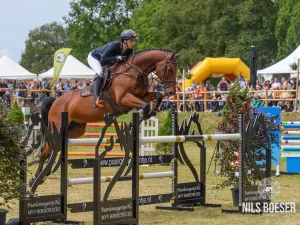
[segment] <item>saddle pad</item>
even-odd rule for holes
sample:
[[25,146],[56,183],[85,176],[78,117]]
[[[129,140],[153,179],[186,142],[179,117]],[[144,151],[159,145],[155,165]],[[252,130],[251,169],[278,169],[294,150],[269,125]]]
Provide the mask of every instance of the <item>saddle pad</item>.
[[85,86],[84,88],[80,90],[80,96],[83,97],[87,97],[92,96],[94,95],[93,91],[94,87],[93,89],[94,86],[92,85],[88,85],[90,86]]

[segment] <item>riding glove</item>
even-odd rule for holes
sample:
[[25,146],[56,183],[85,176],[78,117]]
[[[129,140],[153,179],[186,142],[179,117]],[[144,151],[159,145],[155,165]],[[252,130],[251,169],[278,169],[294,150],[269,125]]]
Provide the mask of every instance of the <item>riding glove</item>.
[[129,58],[126,56],[120,56],[122,55],[116,57],[116,58],[118,62],[123,61],[125,61]]

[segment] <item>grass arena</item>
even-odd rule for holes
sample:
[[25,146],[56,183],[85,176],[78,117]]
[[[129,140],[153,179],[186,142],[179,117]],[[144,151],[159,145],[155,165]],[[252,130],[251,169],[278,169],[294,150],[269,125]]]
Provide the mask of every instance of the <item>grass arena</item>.
[[[220,208],[216,208],[196,207],[194,212],[178,211],[167,211],[155,209],[155,205],[146,205],[139,208],[139,219],[140,224],[189,224],[193,223],[200,224],[281,224],[298,224],[300,220],[300,215],[297,211],[297,207],[300,203],[300,194],[297,190],[300,185],[299,175],[282,175],[278,177],[274,177],[280,184],[280,193],[275,202],[296,202],[296,213],[273,213],[253,216],[253,215],[230,214],[222,213]],[[206,178],[206,203],[222,204],[222,208],[233,208],[231,193],[227,188],[217,191],[212,189],[221,178],[215,175],[211,167]],[[172,185],[172,178],[155,178],[157,179],[143,180],[139,180],[139,194],[142,196],[169,193]],[[82,184],[80,185],[74,185],[68,188],[68,203],[84,202],[93,200],[93,184]],[[42,195],[57,194],[60,188],[60,175],[59,170],[54,174],[49,176],[47,180],[38,189],[37,194]],[[202,127],[203,133],[210,134],[214,132],[221,119],[213,114],[200,113],[200,122]],[[120,198],[124,196],[130,196],[131,188],[130,182],[117,182],[110,196],[112,198]],[[199,150],[194,143],[188,142],[185,145],[186,152],[192,163],[197,170],[200,164],[199,157]],[[84,221],[85,224],[92,224],[93,218],[92,212],[78,213],[72,213],[68,212],[68,220]],[[139,174],[148,173],[166,172],[171,170],[171,166],[165,166],[154,165],[145,167],[139,166]],[[76,170],[68,169],[68,178],[93,177],[93,169],[82,169]],[[179,182],[187,182],[192,180],[192,175],[186,165],[178,164],[179,175]],[[68,152],[94,152],[94,147],[70,146]],[[286,121],[291,120],[295,121],[300,120],[300,116],[295,113],[287,113],[282,115],[282,120]],[[207,167],[215,146],[215,142],[206,142],[207,154]],[[101,172],[101,176],[110,176],[114,174],[119,167],[114,168],[104,168]],[[14,218],[18,217],[18,205],[15,205],[13,209],[9,211],[8,218]],[[118,121],[131,122],[131,113],[117,119]],[[37,165],[29,166],[29,172],[28,179],[33,176]],[[189,117],[191,113],[179,113],[179,122]],[[90,127],[85,131],[91,133],[99,132],[99,128],[94,127]],[[156,117],[159,119],[160,123],[165,119],[166,113],[159,113]],[[285,171],[285,158],[281,158],[281,171]],[[117,145],[112,152],[122,153]],[[108,183],[101,183],[101,188],[106,188]],[[110,128],[107,132],[114,132],[114,128]],[[147,204],[147,199],[143,199],[143,204]],[[79,157],[68,156],[70,159]],[[169,203],[159,204],[169,206]]]

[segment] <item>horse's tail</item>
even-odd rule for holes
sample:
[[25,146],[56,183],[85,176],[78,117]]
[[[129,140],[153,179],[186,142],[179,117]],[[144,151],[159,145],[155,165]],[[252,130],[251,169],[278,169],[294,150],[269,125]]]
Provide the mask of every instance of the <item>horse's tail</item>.
[[45,99],[42,104],[41,111],[42,119],[43,119],[45,123],[49,128],[48,121],[49,123],[48,116],[49,112],[52,105],[56,99],[57,98],[51,97],[49,97]]

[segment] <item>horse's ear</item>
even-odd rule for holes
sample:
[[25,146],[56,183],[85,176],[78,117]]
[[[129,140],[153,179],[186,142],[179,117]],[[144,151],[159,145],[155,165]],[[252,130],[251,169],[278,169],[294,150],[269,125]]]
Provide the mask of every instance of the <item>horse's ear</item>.
[[174,56],[177,58],[182,54],[182,50],[181,52],[178,53]]
[[169,58],[172,59],[175,55],[176,51],[173,51]]

